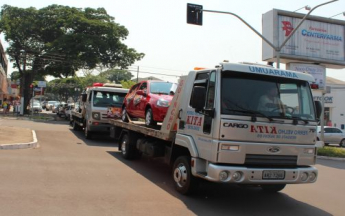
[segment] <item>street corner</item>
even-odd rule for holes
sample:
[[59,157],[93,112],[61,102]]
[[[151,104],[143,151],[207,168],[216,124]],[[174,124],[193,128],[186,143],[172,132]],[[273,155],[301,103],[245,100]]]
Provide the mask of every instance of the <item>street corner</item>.
[[37,148],[39,147],[36,134],[35,131],[27,128],[13,127],[4,126],[0,126],[0,148],[1,150],[22,149],[33,148]]

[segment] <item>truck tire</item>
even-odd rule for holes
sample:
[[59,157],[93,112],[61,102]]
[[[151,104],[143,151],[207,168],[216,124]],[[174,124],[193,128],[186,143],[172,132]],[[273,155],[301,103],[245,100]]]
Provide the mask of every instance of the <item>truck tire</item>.
[[172,175],[174,181],[175,187],[176,190],[180,193],[185,195],[193,193],[197,187],[199,182],[197,178],[192,175],[191,171],[191,167],[190,163],[191,159],[189,156],[179,156],[175,161],[173,166]]
[[75,120],[72,120],[72,127],[74,131],[79,131],[80,130],[80,126],[77,124]]
[[273,193],[278,192],[284,189],[286,185],[287,184],[266,184],[268,185],[264,184],[266,185],[260,185],[262,189],[266,192],[268,192]]
[[134,159],[137,155],[137,152],[135,151],[135,147],[132,143],[130,139],[129,134],[127,134],[127,133],[123,135],[121,141],[121,150],[120,148],[123,158],[124,158],[128,160]]
[[88,123],[85,124],[84,134],[85,138],[90,140],[91,138],[92,140],[92,133],[93,132],[89,131],[88,127]]

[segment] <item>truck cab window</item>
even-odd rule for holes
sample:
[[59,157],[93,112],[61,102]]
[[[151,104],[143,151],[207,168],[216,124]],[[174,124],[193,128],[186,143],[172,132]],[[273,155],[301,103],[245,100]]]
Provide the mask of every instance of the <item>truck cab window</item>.
[[212,72],[210,75],[209,81],[208,83],[208,87],[206,99],[206,103],[205,108],[208,109],[212,109],[214,106],[215,90],[215,72]]
[[[215,82],[216,78],[215,73],[214,71],[210,73],[208,83],[206,97],[205,109],[212,109],[214,108],[215,90]],[[213,117],[212,116],[204,115],[204,119],[203,132],[207,134],[209,134],[211,133]]]

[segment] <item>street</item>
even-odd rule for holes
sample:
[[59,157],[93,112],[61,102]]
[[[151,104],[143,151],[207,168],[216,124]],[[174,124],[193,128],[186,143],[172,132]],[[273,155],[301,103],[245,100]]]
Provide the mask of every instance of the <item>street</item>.
[[8,150],[0,150],[0,203],[1,215],[132,215],[314,215],[345,215],[344,201],[345,185],[345,161],[318,160],[316,166],[319,170],[319,177],[316,183],[301,185],[288,185],[282,192],[275,194],[267,194],[258,188],[216,184],[208,182],[202,182],[200,189],[195,195],[189,197],[181,195],[175,191],[170,175],[170,168],[161,161],[144,158],[139,160],[129,161],[123,159],[117,147],[117,143],[109,138],[99,136],[90,141],[85,139],[81,131],[76,132],[72,130],[67,121],[54,121],[38,122],[0,118],[0,124],[6,126],[25,127],[35,130],[40,147],[36,149]]

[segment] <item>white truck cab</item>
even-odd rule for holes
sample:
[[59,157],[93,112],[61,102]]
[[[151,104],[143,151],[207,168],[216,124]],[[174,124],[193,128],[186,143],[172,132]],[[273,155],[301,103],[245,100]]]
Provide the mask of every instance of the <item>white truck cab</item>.
[[110,124],[108,123],[109,117],[108,112],[110,108],[118,107],[120,109],[122,105],[124,99],[128,91],[128,89],[119,88],[119,86],[114,86],[108,87],[101,86],[97,87],[89,87],[82,95],[82,99],[81,112],[72,112],[72,118],[73,128],[78,129],[84,128],[84,133],[86,138],[88,139],[92,138],[92,134],[96,132],[104,132],[109,133],[110,128]]
[[[315,163],[316,128],[318,121],[309,83],[314,81],[311,75],[307,74],[253,65],[222,63],[217,69],[197,71],[190,72],[187,80],[193,80],[193,85],[186,85],[182,98],[183,102],[180,108],[177,133],[175,143],[184,146],[194,146],[195,151],[192,151],[192,174],[211,181],[221,182],[255,184],[277,184],[284,185],[290,183],[308,183],[315,182],[317,177],[317,169],[311,166]],[[271,89],[275,89],[274,94],[268,95]]]

